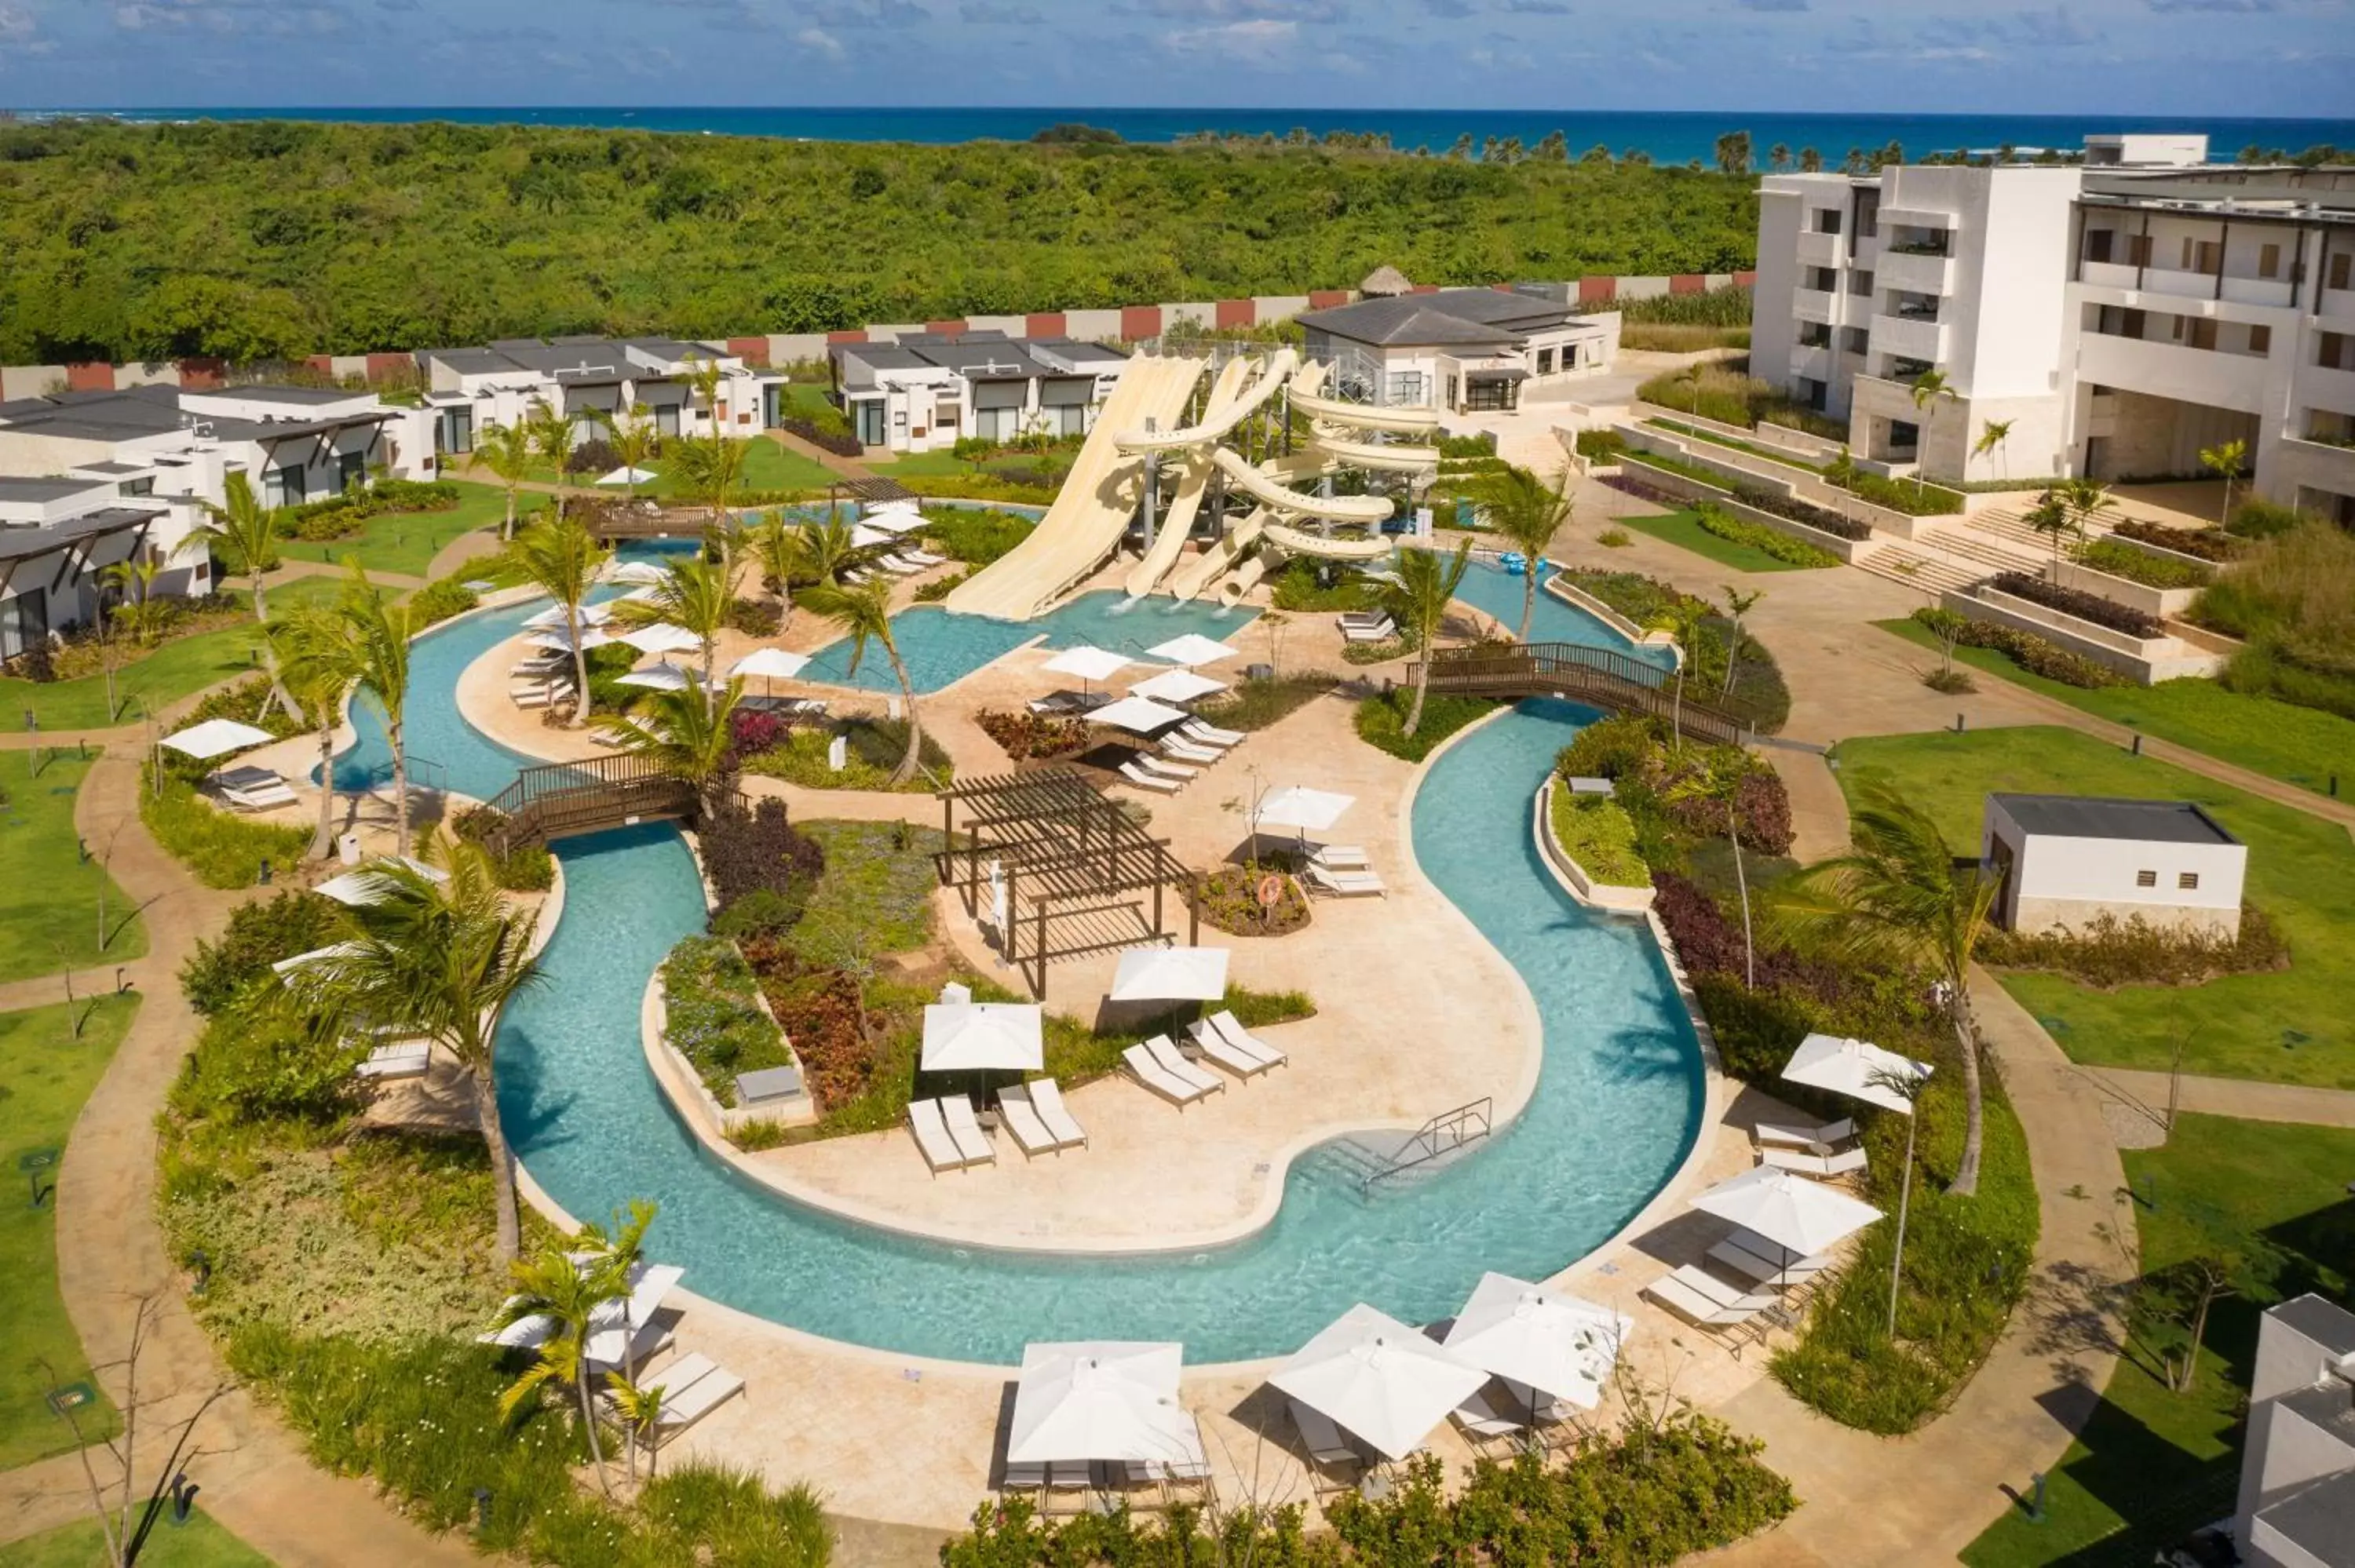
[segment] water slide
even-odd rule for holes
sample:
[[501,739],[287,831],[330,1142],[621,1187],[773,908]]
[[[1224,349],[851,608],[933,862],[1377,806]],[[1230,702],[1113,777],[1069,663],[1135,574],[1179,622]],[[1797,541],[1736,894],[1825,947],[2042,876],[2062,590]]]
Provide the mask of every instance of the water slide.
[[[1263,405],[1300,370],[1296,352],[1289,347],[1280,350],[1267,365],[1247,395],[1221,404],[1214,392],[1202,422],[1197,426],[1148,431],[1139,428],[1124,431],[1114,438],[1123,452],[1136,453],[1204,446],[1222,439]],[[1229,369],[1252,363],[1247,359],[1231,360]]]
[[1048,514],[1017,548],[959,585],[943,602],[953,611],[1018,620],[1032,619],[1112,554],[1128,526],[1143,493],[1144,457],[1122,450],[1120,437],[1143,430],[1147,420],[1167,425],[1180,417],[1207,364],[1203,360],[1139,356],[1131,361],[1104,406]]
[[1271,514],[1265,506],[1255,509],[1198,557],[1180,566],[1170,574],[1166,586],[1172,596],[1181,602],[1196,599],[1211,580],[1233,566],[1245,550],[1256,543]]
[[1288,488],[1229,448],[1220,447],[1213,450],[1212,461],[1234,483],[1256,500],[1281,512],[1340,523],[1365,525],[1376,524],[1392,515],[1393,503],[1382,496],[1343,496],[1325,497]]
[[[1176,484],[1157,534],[1142,560],[1130,572],[1124,586],[1130,599],[1146,596],[1179,559],[1206,493],[1213,467],[1208,456],[1209,438],[1196,438],[1171,477]],[[1206,427],[1231,428],[1231,422],[1220,423],[1234,407],[1252,362],[1240,357],[1231,361],[1215,380],[1205,406]],[[1135,434],[1114,437],[1123,452],[1157,453],[1166,445],[1157,434],[1140,439]],[[1273,387],[1273,372],[1253,391],[1262,399]]]
[[1398,434],[1434,434],[1440,427],[1439,410],[1426,406],[1380,407],[1333,399],[1295,386],[1289,399],[1291,408],[1314,418],[1359,429]]

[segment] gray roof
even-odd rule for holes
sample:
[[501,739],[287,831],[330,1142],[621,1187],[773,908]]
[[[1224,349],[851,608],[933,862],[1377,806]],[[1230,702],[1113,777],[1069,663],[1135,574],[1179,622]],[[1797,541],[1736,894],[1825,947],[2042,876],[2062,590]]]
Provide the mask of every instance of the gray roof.
[[163,514],[165,508],[103,508],[57,524],[36,526],[0,526],[0,560],[25,560],[88,538],[142,525]]
[[2326,1478],[2259,1511],[2257,1517],[2329,1568],[2355,1568],[2355,1470]]
[[175,431],[183,428],[177,387],[152,385],[113,391],[60,393],[43,397],[18,400],[0,407],[0,419],[15,429],[40,428],[45,433],[83,439],[115,440]]
[[277,385],[256,385],[198,390],[196,395],[218,397],[303,407],[318,406],[344,401],[370,395],[364,391]]
[[2355,1355],[2355,1314],[2310,1291],[2271,1308],[2265,1315],[2268,1319],[2279,1321],[2312,1342],[2326,1347],[2331,1353],[2340,1356]]
[[1563,323],[1574,314],[1561,302],[1499,290],[1466,288],[1362,300],[1350,305],[1306,313],[1296,318],[1306,327],[1363,343],[1404,345],[1487,344],[1522,342],[1531,333]]
[[77,471],[101,476],[133,475],[151,471],[153,465],[123,462],[108,460],[104,460],[77,466]]
[[103,487],[105,482],[90,479],[79,479],[0,476],[0,500],[43,504]]
[[2200,807],[2190,802],[2052,795],[1991,793],[1987,800],[2000,806],[2030,835],[2180,843],[2232,844],[2239,842]]

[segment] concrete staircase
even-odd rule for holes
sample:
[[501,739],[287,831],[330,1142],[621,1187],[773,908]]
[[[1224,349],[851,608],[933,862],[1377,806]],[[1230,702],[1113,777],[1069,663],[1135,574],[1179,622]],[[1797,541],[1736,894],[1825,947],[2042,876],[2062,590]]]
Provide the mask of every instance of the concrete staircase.
[[1966,591],[1991,574],[1973,563],[1950,559],[1936,545],[1923,541],[1903,541],[1884,535],[1857,556],[1852,563],[1860,568],[1924,594],[1934,599],[1944,591]]

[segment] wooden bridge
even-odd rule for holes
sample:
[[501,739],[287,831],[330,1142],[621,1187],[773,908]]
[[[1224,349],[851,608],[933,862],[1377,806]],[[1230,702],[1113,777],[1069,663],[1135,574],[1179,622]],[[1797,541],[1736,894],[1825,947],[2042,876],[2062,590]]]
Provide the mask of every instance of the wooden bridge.
[[1686,736],[1711,743],[1744,745],[1754,738],[1749,726],[1735,715],[1700,701],[1688,693],[1678,703],[1674,673],[1611,650],[1554,642],[1439,650],[1429,661],[1429,690],[1435,694],[1460,694],[1511,699],[1537,696],[1557,696],[1616,711],[1673,721]]
[[572,762],[526,767],[490,805],[505,817],[494,845],[503,855],[519,846],[630,825],[643,821],[692,818],[700,804],[692,786],[665,772],[655,761],[641,757],[616,755]]

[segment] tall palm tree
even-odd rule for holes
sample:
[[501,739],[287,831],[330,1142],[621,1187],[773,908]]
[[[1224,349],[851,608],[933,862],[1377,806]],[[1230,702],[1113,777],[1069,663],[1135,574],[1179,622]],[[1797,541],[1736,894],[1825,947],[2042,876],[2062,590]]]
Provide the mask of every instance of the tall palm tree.
[[835,582],[842,572],[868,552],[856,543],[855,524],[831,510],[826,517],[800,528],[804,577],[814,578],[821,585]]
[[513,1262],[509,1271],[516,1288],[500,1308],[493,1325],[500,1330],[529,1318],[545,1317],[555,1328],[536,1349],[530,1365],[502,1393],[497,1404],[503,1419],[512,1420],[517,1408],[552,1383],[572,1391],[602,1489],[611,1495],[599,1427],[589,1388],[594,1373],[586,1351],[598,1312],[609,1303],[628,1294],[622,1269],[602,1255],[576,1262],[566,1245],[553,1242],[530,1259]]
[[[623,1351],[619,1374],[610,1380],[622,1414],[635,1435],[646,1436],[651,1456],[651,1438],[659,1414],[660,1385],[640,1393],[633,1384],[637,1373],[634,1340],[639,1325],[631,1319],[631,1297],[644,1256],[644,1238],[658,1213],[658,1205],[650,1200],[632,1199],[625,1212],[615,1212],[611,1230],[593,1222],[583,1222],[573,1239],[573,1249],[596,1255],[617,1274],[621,1287]],[[627,1473],[634,1483],[636,1478],[636,1456],[634,1446],[628,1452]],[[642,1404],[643,1422],[634,1417],[631,1400],[625,1393]]]
[[1966,1196],[1977,1191],[1981,1160],[1983,1114],[1979,1049],[1968,990],[1973,953],[1988,923],[2001,884],[1977,866],[1958,872],[1950,846],[1932,817],[1882,780],[1865,785],[1851,820],[1851,853],[1811,866],[1786,884],[1777,901],[1776,922],[1782,929],[1852,965],[1924,967],[1939,978],[1938,1000],[1952,1028],[1966,1095],[1964,1148],[1950,1191]]
[[1986,456],[1992,452],[1998,455],[2000,471],[2002,449],[2017,421],[2010,419],[1988,419],[1983,423],[1980,435],[1974,447],[1974,456]]
[[1938,403],[1957,401],[1958,397],[1945,371],[1933,368],[1923,372],[1908,385],[1913,405],[1923,417],[1914,476],[1918,498],[1922,491],[1929,438]]
[[238,556],[248,578],[254,617],[264,636],[262,650],[271,689],[262,712],[274,703],[292,716],[298,712],[280,678],[274,652],[268,641],[270,620],[263,584],[263,576],[280,563],[270,511],[261,505],[243,471],[232,471],[225,476],[223,505],[207,507],[207,521],[191,534],[191,541],[222,544]]
[[2074,530],[2081,539],[2090,536],[2092,524],[2097,515],[2115,508],[2115,501],[2106,486],[2088,475],[2067,480],[2059,487],[2062,497],[2071,513]]
[[1564,493],[1567,476],[1550,482],[1529,470],[1515,465],[1489,473],[1472,488],[1486,530],[1505,536],[1525,556],[1524,603],[1517,639],[1526,644],[1529,638],[1541,561],[1556,532],[1570,518],[1572,506]]
[[561,605],[575,662],[576,704],[570,726],[578,728],[587,721],[591,701],[581,617],[582,605],[596,582],[610,554],[578,517],[558,517],[534,524],[517,539],[514,556],[526,578]]
[[718,546],[722,563],[732,567],[737,529],[729,503],[741,486],[751,442],[728,438],[715,420],[714,434],[707,440],[677,442],[668,462],[675,487],[684,498],[708,507],[711,514],[707,535]]
[[2201,449],[2198,454],[2201,466],[2223,478],[2224,485],[2222,521],[2229,524],[2232,518],[2232,488],[2246,461],[2248,443],[2243,440],[2233,440],[2211,448]]
[[532,427],[527,422],[489,426],[475,450],[474,458],[501,481],[505,490],[505,511],[501,535],[502,543],[515,537],[520,486],[527,478],[538,455]]
[[1732,585],[1725,585],[1724,589],[1731,628],[1725,679],[1720,695],[1730,695],[1738,671],[1743,642],[1743,624],[1746,615],[1764,596],[1764,589],[1742,592]]
[[748,556],[764,584],[772,584],[780,609],[780,631],[790,623],[794,577],[807,573],[809,565],[805,547],[807,529],[786,524],[782,513],[770,514],[746,535]]
[[311,713],[317,738],[320,798],[318,821],[310,853],[314,859],[325,859],[334,853],[334,811],[336,790],[333,770],[334,743],[344,694],[362,677],[361,661],[351,620],[326,605],[306,604],[299,606],[273,630],[285,681]]
[[606,431],[608,440],[624,471],[627,499],[634,503],[636,498],[637,472],[652,457],[660,440],[649,408],[639,402],[619,416],[599,409],[596,416]]
[[566,465],[573,447],[573,420],[559,408],[544,400],[536,400],[523,423],[529,435],[530,448],[535,458],[552,466],[554,477],[553,508],[559,520],[565,510]]
[[880,578],[855,585],[826,582],[804,591],[800,602],[814,613],[841,624],[851,641],[851,655],[847,673],[855,674],[870,644],[880,644],[900,687],[908,730],[906,749],[890,781],[896,787],[912,779],[921,763],[922,730],[912,683],[894,638],[890,611],[890,583]]
[[1414,667],[1413,694],[1402,733],[1410,738],[1417,734],[1426,701],[1433,654],[1448,609],[1469,566],[1471,543],[1465,539],[1448,558],[1425,548],[1407,548],[1399,554],[1394,581],[1385,584],[1383,594],[1386,607],[1396,621],[1413,634],[1418,655]]
[[626,599],[614,602],[614,620],[627,626],[670,625],[696,636],[700,645],[700,670],[707,705],[711,702],[717,640],[726,626],[732,601],[724,567],[695,557],[679,557],[667,562],[664,575],[645,599]]
[[396,812],[396,853],[404,856],[410,852],[410,807],[403,736],[410,646],[411,617],[407,606],[393,607],[369,582],[363,568],[353,564],[336,609],[346,623],[353,646],[354,673],[358,690],[375,704],[384,723],[393,764]]
[[289,991],[334,1020],[404,1032],[441,1047],[469,1074],[494,1178],[496,1261],[510,1265],[519,1250],[519,1217],[512,1155],[504,1135],[496,1093],[496,1033],[498,1014],[511,1000],[543,979],[531,948],[537,916],[517,911],[504,901],[488,854],[481,846],[437,834],[428,855],[443,868],[444,881],[399,860],[378,861],[365,874],[367,901],[352,909],[356,938],[286,976]]
[[2052,542],[2053,560],[2056,569],[2061,558],[2064,538],[2077,528],[2068,500],[2055,488],[2048,487],[2041,495],[2037,503],[2023,514],[2023,521],[2035,532],[2049,535]]
[[666,776],[691,785],[706,812],[719,808],[730,791],[735,773],[732,753],[734,715],[741,698],[743,683],[738,677],[716,693],[699,694],[691,690],[652,691],[634,704],[627,715],[599,715],[595,726],[614,737],[624,753],[650,760]]

